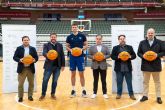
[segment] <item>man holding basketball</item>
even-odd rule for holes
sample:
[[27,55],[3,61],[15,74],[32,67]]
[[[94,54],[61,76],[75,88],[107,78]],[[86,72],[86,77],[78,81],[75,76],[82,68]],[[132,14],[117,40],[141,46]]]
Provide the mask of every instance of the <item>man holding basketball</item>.
[[[61,70],[64,71],[65,63],[65,56],[63,50],[63,45],[58,42],[57,41],[57,34],[55,33],[51,33],[50,36],[50,42],[49,42],[45,44],[44,45],[43,51],[43,55],[46,59],[45,58],[44,68],[44,72],[42,86],[42,93],[40,98],[39,99],[40,101],[44,99],[46,95],[47,88],[48,82],[50,78],[51,74],[53,76],[52,80],[51,93],[51,98],[55,100],[56,98],[55,94],[57,85],[58,78],[60,74]],[[49,51],[55,50],[58,54],[57,58],[53,59],[50,59],[48,55],[47,57]]]
[[[157,39],[156,40],[155,34],[155,30],[153,28],[149,28],[147,31],[147,35],[146,39],[140,42],[137,55],[142,59],[141,69],[143,72],[143,78],[144,76],[143,85],[143,96],[140,101],[143,102],[147,100],[148,100],[149,83],[150,77],[152,75],[155,85],[155,86],[157,101],[158,104],[162,104],[161,95],[161,90],[160,77],[160,73],[162,69],[161,62],[161,56],[162,58],[165,54],[165,46],[164,46],[162,41]],[[149,51],[151,51],[155,53],[153,57],[155,58],[151,61],[150,62],[148,58],[145,53]]]
[[[17,72],[18,74],[18,98],[19,96],[18,102],[23,102],[24,87],[24,83],[27,76],[28,84],[29,82],[28,93],[28,100],[33,101],[33,97],[31,96],[33,96],[34,82],[34,77],[35,69],[34,62],[35,64],[38,60],[38,57],[36,49],[29,44],[30,42],[30,38],[27,36],[23,36],[22,38],[22,42],[23,44],[21,46],[17,47],[16,51],[15,52],[13,57],[14,61],[18,62]],[[32,57],[32,62],[30,64],[26,64],[24,61],[24,58],[30,55],[31,55]]]
[[[107,64],[106,59],[110,58],[110,52],[107,46],[102,44],[102,37],[104,36],[100,35],[96,35],[96,45],[90,47],[88,53],[88,55],[89,53],[88,58],[92,59],[92,63],[91,67],[93,70],[93,76],[94,80],[93,85],[93,95],[91,97],[92,99],[96,98],[97,94],[98,85],[99,75],[101,76],[102,88],[103,96],[106,100],[107,99],[109,98],[107,94],[106,78],[107,74]],[[100,55],[96,54],[99,52],[103,53]],[[98,55],[99,58],[98,59],[94,56],[97,55]]]
[[[67,35],[66,44],[66,48],[70,53],[71,51],[70,58],[70,65],[71,77],[72,89],[71,93],[71,97],[75,97],[76,95],[75,85],[76,79],[76,68],[78,68],[80,78],[80,82],[82,87],[82,97],[86,97],[87,95],[85,88],[84,70],[85,69],[84,60],[83,50],[86,50],[88,46],[87,40],[85,35],[78,32],[78,25],[74,24],[72,24],[72,31],[73,33],[68,36]],[[83,53],[79,56],[74,56],[72,51],[75,47],[78,48],[80,48],[80,51]]]
[[[120,99],[122,94],[123,82],[124,76],[125,78],[130,98],[133,100],[137,100],[136,99],[134,95],[132,84],[132,65],[131,60],[135,59],[136,57],[136,55],[134,51],[132,46],[126,44],[126,38],[125,40],[126,36],[124,35],[119,35],[118,37],[119,45],[113,47],[111,57],[114,61],[115,59],[115,65],[114,70],[116,73],[117,89],[117,94],[116,99]],[[121,53],[123,52],[127,52],[128,54],[127,60],[123,60],[120,54]]]

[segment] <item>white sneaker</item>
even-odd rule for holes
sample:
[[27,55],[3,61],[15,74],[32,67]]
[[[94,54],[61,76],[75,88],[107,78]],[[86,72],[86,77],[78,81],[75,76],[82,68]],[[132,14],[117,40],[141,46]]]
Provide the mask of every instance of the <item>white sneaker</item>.
[[96,94],[92,94],[91,98],[93,99],[96,98],[97,95]]
[[106,100],[107,99],[109,98],[107,94],[103,94],[103,96]]

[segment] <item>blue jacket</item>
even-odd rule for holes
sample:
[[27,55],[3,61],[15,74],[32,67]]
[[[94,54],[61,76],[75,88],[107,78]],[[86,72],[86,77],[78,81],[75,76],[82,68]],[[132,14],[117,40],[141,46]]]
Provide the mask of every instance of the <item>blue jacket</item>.
[[[20,59],[24,57],[24,50],[25,52],[23,45],[22,45],[18,47],[17,48],[15,52],[13,57],[14,61],[18,62],[17,71],[17,73],[21,73],[24,67],[24,65],[21,61],[20,63]],[[29,46],[29,54],[34,58],[36,62],[38,61],[38,57],[37,52],[35,48],[31,46]],[[35,63],[30,64],[30,68],[33,74],[34,72],[35,74],[35,69],[34,64]]]

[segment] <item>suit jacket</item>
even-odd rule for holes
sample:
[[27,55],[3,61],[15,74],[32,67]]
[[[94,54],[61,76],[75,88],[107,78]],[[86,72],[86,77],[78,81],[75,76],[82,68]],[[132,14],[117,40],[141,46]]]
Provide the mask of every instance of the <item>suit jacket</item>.
[[[140,42],[138,50],[138,53],[137,53],[140,58],[142,58],[141,70],[143,71],[156,72],[160,72],[162,70],[161,63],[161,59],[159,59],[163,56],[165,56],[165,46],[163,42],[162,41],[155,38],[154,37],[154,41],[152,45],[150,46],[148,41],[147,39]],[[148,51],[150,50],[156,52],[158,56],[156,59],[157,60],[151,61],[152,62],[146,60],[143,58],[143,54]]]
[[[13,57],[14,61],[18,62],[17,71],[17,73],[21,73],[24,67],[24,65],[21,61],[20,63],[20,59],[24,57],[24,51],[25,53],[24,46],[22,45],[18,47],[17,48],[15,52]],[[38,57],[37,52],[35,48],[31,46],[29,46],[29,54],[34,58],[36,62],[38,61]],[[35,63],[30,64],[30,68],[33,74],[34,72],[35,74],[35,69],[34,64]]]
[[[121,70],[121,64],[122,60],[117,58],[119,57],[118,56],[120,52],[120,45],[116,45],[118,46],[114,46],[112,50],[111,58],[114,60],[115,60],[115,65],[114,69],[116,72],[120,72]],[[131,61],[132,60],[136,58],[136,55],[132,47],[133,46],[127,45],[125,45],[125,48],[127,52],[131,55],[131,58],[130,58],[126,61],[128,65],[128,69],[131,73],[132,70],[132,66]]]
[[[53,49],[51,42],[47,42],[49,43],[44,44],[43,51],[43,55],[46,59],[44,65],[44,69],[48,69],[52,67],[53,65],[53,63],[54,61],[48,59],[46,55],[47,55],[48,51]],[[56,43],[57,47],[58,57],[57,56],[58,60],[58,67],[60,67],[60,68],[65,66],[65,57],[62,44],[61,44],[57,42]]]
[[91,46],[88,51],[88,58],[92,59],[92,63],[91,67],[92,69],[96,69],[100,68],[102,70],[106,70],[107,68],[107,64],[106,59],[109,58],[110,58],[110,52],[107,46],[106,46],[102,44],[102,47],[101,52],[105,55],[105,59],[103,61],[99,62],[93,59],[93,55],[98,52],[97,47],[97,45]]

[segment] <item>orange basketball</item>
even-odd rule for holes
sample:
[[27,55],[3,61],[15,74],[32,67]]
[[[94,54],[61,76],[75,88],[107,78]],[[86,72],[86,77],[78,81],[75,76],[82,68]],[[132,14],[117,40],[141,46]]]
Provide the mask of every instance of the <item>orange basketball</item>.
[[94,55],[94,59],[97,61],[100,61],[104,60],[105,57],[103,53],[102,52],[98,52]]
[[50,60],[55,60],[58,56],[58,55],[57,51],[53,50],[49,50],[47,54],[47,58]]
[[148,51],[144,53],[144,58],[148,61],[152,61],[156,59],[156,53],[152,51]]
[[33,57],[30,55],[28,55],[24,57],[22,63],[27,64],[29,65],[33,63]]
[[76,48],[72,48],[72,55],[75,56],[79,56],[83,53],[82,52],[81,48],[75,47]]
[[119,54],[119,58],[123,61],[127,61],[129,59],[130,55],[128,52],[124,51]]

